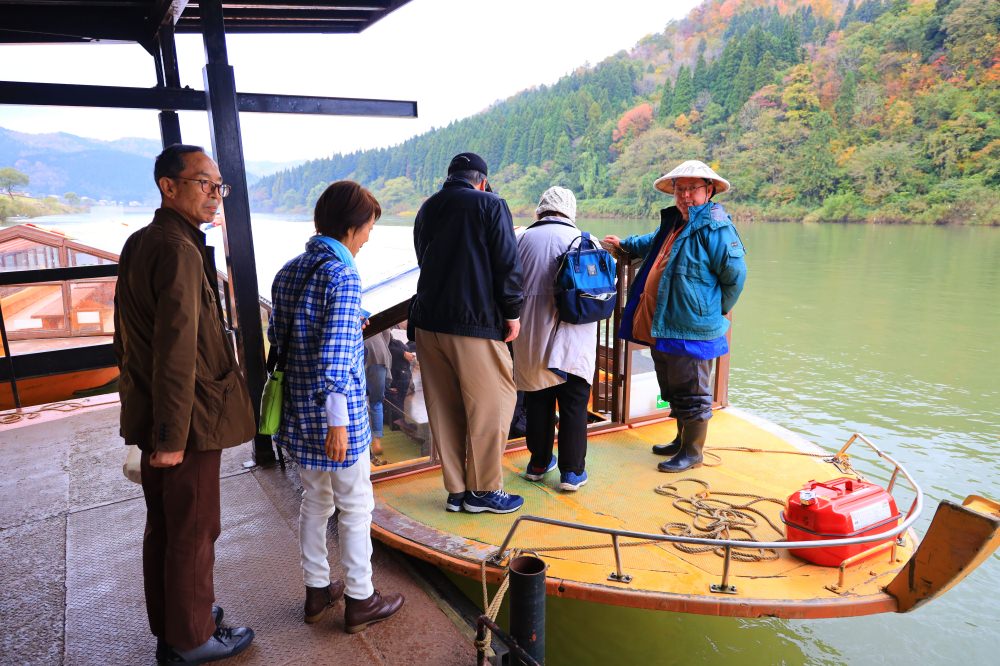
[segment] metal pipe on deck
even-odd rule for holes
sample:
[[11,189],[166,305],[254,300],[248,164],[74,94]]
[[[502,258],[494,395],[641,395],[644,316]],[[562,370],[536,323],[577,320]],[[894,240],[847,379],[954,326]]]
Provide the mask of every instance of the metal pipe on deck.
[[[509,569],[510,581],[510,635],[524,651],[539,664],[544,663],[545,653],[545,585],[547,565],[539,558],[532,556],[519,556],[511,561]],[[515,663],[524,664],[524,660],[516,659]]]

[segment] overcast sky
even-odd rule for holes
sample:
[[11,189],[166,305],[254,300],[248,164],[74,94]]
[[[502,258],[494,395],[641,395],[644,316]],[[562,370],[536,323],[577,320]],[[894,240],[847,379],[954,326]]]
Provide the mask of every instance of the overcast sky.
[[[463,0],[414,0],[359,35],[230,36],[227,43],[239,91],[250,92],[412,100],[418,102],[418,120],[247,114],[241,114],[246,159],[284,161],[324,157],[339,152],[393,145],[415,135],[475,113],[528,87],[553,83],[582,64],[594,64],[622,49],[630,49],[644,35],[661,32],[669,21],[682,18],[700,0],[621,0],[611,3],[570,0],[511,0],[495,3],[470,2]],[[150,87],[156,84],[152,58],[139,46],[123,44],[93,45],[0,46],[0,80]],[[63,131],[92,138],[159,137],[155,111],[0,106],[0,127],[31,133]],[[182,85],[202,90],[203,45],[199,36],[181,35],[177,39]],[[205,113],[181,113],[182,132],[185,142],[211,145]]]

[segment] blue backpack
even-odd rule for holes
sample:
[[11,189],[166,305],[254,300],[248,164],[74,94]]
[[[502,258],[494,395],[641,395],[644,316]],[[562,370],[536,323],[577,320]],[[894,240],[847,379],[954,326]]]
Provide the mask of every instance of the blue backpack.
[[[555,298],[560,321],[570,324],[583,324],[596,322],[611,317],[616,303],[616,263],[614,257],[599,244],[589,233],[584,231],[581,235],[572,241],[565,252],[559,257],[555,281],[556,293]],[[549,220],[543,220],[530,226],[540,226],[544,224],[571,224]]]

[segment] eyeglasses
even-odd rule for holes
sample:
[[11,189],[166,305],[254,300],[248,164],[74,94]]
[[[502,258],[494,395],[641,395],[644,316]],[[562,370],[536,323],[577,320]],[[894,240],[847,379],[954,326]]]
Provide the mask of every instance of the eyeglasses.
[[175,176],[176,179],[199,183],[202,191],[206,194],[210,195],[217,190],[220,197],[225,198],[231,193],[231,185],[223,183],[218,183],[205,179],[193,179],[179,176]]
[[675,185],[674,192],[675,195],[682,195],[690,193],[693,194],[699,190],[707,187],[706,183],[701,185],[686,187],[676,187]]

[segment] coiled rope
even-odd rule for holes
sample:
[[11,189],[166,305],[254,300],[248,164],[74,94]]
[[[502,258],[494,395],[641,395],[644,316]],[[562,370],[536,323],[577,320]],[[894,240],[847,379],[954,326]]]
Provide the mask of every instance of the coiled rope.
[[[780,537],[784,539],[784,530],[778,526],[762,511],[753,506],[760,502],[769,502],[784,507],[784,500],[748,493],[717,491],[713,494],[708,483],[700,479],[687,477],[672,483],[662,484],[655,488],[655,492],[674,499],[672,505],[678,510],[691,516],[690,522],[669,522],[660,527],[664,533],[672,536],[714,539],[732,539],[734,534],[745,535],[747,541],[761,541],[753,532],[761,525],[756,516],[763,519]],[[731,551],[732,559],[743,562],[778,560],[777,550],[768,548],[753,549],[735,548]],[[709,545],[699,546],[674,542],[673,546],[686,553],[714,552],[721,557],[725,557],[725,547]],[[702,486],[703,490],[685,496],[680,493],[678,486],[686,482]],[[738,497],[750,500],[742,503],[721,499],[717,496]]]
[[35,419],[41,416],[45,412],[53,411],[58,412],[72,412],[89,406],[84,404],[75,402],[59,402],[57,403],[52,403],[41,406],[31,411],[26,411],[22,409],[18,409],[12,412],[0,415],[0,425],[10,425],[25,420]]

